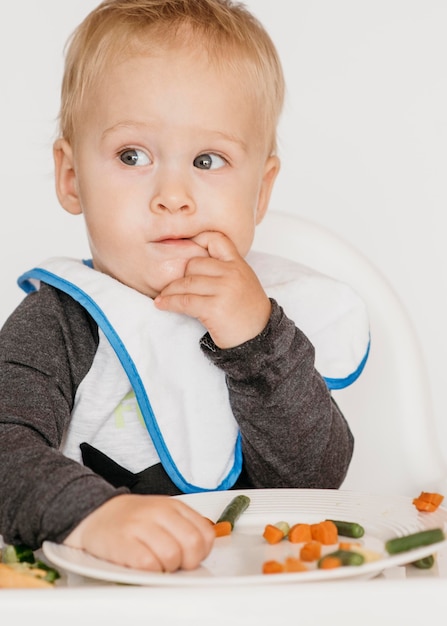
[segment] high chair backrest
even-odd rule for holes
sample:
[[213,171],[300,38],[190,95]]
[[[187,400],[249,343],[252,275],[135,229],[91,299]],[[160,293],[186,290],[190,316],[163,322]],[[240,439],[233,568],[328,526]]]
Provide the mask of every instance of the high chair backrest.
[[318,224],[294,215],[269,211],[256,231],[253,249],[289,258],[352,286],[366,303],[370,316],[371,343],[370,354],[364,370],[359,379],[344,390],[334,391],[333,395],[349,423],[355,438],[354,456],[342,489],[378,493],[388,493],[415,496],[421,491],[443,490],[447,485],[447,463],[439,447],[427,374],[417,336],[407,313],[387,279],[364,255],[333,232]]

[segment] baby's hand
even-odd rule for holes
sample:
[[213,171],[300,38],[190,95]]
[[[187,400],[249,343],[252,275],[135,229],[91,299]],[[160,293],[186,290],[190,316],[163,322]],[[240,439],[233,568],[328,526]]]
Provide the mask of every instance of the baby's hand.
[[190,570],[196,568],[211,550],[215,536],[213,527],[204,517],[179,500],[166,496],[144,495],[120,495],[109,500],[84,519],[66,539],[63,544],[82,549],[99,558],[132,568],[159,572],[163,571],[172,572],[179,569]]
[[271,304],[255,273],[238,252],[231,240],[220,232],[204,232],[196,237],[195,241],[208,250],[209,257],[194,257],[187,264],[184,277],[178,279],[167,285],[155,299],[155,305],[160,309],[181,313],[197,318],[207,329],[216,345],[222,348],[230,348],[241,344],[257,335],[266,327],[271,311]]

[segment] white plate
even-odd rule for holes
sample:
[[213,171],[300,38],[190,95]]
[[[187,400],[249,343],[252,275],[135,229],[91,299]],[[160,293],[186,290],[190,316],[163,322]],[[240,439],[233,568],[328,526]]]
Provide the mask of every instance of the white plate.
[[[216,492],[177,496],[209,519],[217,519],[229,501],[239,493],[245,493],[251,500],[249,507],[238,520],[231,536],[217,538],[210,554],[198,569],[191,572],[153,573],[123,567],[96,558],[82,551],[49,542],[43,544],[43,553],[55,566],[87,577],[112,582],[139,585],[219,585],[268,584],[286,582],[322,581],[352,578],[371,578],[388,568],[402,565],[435,553],[447,545],[447,540],[392,556],[385,553],[384,542],[391,538],[431,528],[442,528],[445,532],[447,525],[447,510],[441,506],[435,513],[418,513],[409,497],[382,496],[339,490],[304,490],[284,489]],[[263,539],[262,534],[266,524],[285,520],[291,525],[298,522],[315,523],[328,518],[360,523],[366,530],[361,540],[364,547],[379,553],[380,559],[360,565],[327,570],[313,568],[306,572],[262,575],[262,562],[272,559],[282,560],[288,555],[298,556],[300,544],[292,544],[286,540],[272,546]]]

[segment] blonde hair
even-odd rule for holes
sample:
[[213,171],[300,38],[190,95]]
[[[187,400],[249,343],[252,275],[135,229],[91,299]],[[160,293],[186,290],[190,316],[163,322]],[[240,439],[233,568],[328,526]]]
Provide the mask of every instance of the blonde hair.
[[62,83],[59,134],[70,142],[74,143],[76,122],[92,90],[100,81],[105,70],[118,59],[136,54],[147,53],[183,43],[201,44],[205,49],[211,61],[224,71],[234,71],[240,80],[240,87],[255,98],[257,115],[271,152],[276,151],[276,131],[283,104],[285,87],[281,64],[275,46],[264,28],[242,3],[225,0],[105,0],[84,19],[67,43],[64,74]]

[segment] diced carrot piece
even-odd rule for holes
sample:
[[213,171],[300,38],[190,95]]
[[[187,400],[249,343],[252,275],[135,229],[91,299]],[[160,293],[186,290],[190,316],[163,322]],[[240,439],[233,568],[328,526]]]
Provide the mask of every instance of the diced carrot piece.
[[284,572],[299,572],[308,571],[308,567],[299,558],[293,557],[287,557],[284,562]]
[[311,525],[311,531],[312,539],[319,541],[324,545],[330,545],[334,544],[338,542],[338,531],[336,525],[330,520],[324,520],[324,521]]
[[443,502],[444,496],[441,494],[434,492],[421,492],[419,499],[425,500],[430,502],[438,506]]
[[274,560],[268,560],[270,561],[266,561],[263,563],[262,570],[263,574],[275,574],[284,572],[284,565],[278,561]]
[[311,532],[311,528],[310,524],[304,523],[297,523],[291,527],[288,534],[288,538],[290,542],[295,543],[303,543],[311,540],[312,538]]
[[230,535],[232,531],[232,527],[230,522],[228,521],[222,521],[214,524],[214,528],[215,534],[216,537],[220,537]]
[[423,501],[416,501],[418,502],[414,502],[414,503],[416,507],[419,512],[432,512],[436,511],[438,507],[431,503]]
[[339,558],[331,556],[327,556],[322,558],[319,562],[319,568],[322,569],[334,569],[342,566],[342,562]]
[[419,512],[434,512],[439,507],[443,500],[444,496],[438,493],[434,492],[421,492],[419,496],[413,499],[413,503]]
[[284,533],[281,529],[276,526],[268,523],[265,527],[263,534],[264,539],[270,544],[275,544],[279,542],[284,539]]
[[317,560],[321,557],[321,549],[322,545],[319,541],[313,540],[306,543],[301,547],[300,554],[300,560],[307,562],[311,562]]

